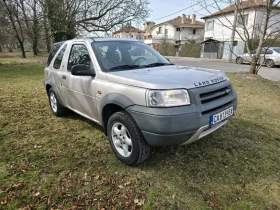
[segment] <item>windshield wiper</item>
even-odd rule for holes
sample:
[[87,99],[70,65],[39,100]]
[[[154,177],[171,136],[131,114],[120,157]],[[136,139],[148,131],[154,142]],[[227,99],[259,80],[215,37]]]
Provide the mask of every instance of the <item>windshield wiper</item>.
[[145,67],[154,67],[158,66],[171,65],[175,65],[171,63],[165,63],[155,62],[157,63],[153,63],[146,65],[142,66]]
[[138,65],[119,65],[121,66],[116,66],[109,69],[109,70],[122,69],[130,69],[137,68],[140,66]]

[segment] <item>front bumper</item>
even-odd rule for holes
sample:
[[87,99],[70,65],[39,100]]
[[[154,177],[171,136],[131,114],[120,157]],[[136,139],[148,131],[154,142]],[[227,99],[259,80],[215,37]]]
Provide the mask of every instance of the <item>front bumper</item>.
[[193,142],[213,132],[225,124],[228,121],[223,121],[210,128],[210,116],[232,107],[236,110],[237,106],[237,97],[236,93],[232,88],[232,92],[224,97],[211,102],[202,104],[198,98],[205,89],[209,90],[217,88],[217,86],[223,86],[230,84],[228,81],[221,84],[213,85],[208,87],[198,88],[189,91],[190,96],[193,103],[189,106],[162,108],[155,108],[139,106],[135,105],[131,106],[126,109],[134,119],[142,132],[148,144],[152,146],[166,146],[188,144]]

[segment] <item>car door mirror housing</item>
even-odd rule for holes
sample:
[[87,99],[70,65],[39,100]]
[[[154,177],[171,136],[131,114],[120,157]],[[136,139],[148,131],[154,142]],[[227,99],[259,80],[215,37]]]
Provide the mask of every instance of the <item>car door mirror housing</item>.
[[96,75],[94,71],[90,69],[91,68],[87,65],[83,64],[78,64],[73,66],[72,66],[71,70],[71,74],[77,76],[90,76],[95,77]]

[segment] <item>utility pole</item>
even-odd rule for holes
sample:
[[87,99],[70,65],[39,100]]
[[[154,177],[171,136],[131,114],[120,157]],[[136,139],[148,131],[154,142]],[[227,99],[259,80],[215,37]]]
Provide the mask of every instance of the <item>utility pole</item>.
[[235,36],[236,30],[237,20],[238,12],[239,0],[235,0],[237,1],[234,4],[234,16],[232,32],[230,40],[230,46],[228,60],[230,63],[232,60],[233,49],[234,45],[233,47]]

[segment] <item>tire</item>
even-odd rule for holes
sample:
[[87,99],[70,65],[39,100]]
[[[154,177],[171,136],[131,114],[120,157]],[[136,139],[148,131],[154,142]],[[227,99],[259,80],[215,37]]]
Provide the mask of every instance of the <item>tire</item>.
[[141,163],[149,157],[150,151],[150,146],[146,142],[141,132],[133,118],[125,111],[120,111],[122,112],[117,112],[112,115],[109,119],[108,123],[107,130],[109,141],[111,148],[118,159],[123,163],[129,166],[133,166],[137,165]]
[[63,116],[66,112],[67,111],[65,107],[63,107],[59,101],[55,92],[52,87],[51,89],[50,87],[48,94],[50,107],[53,114],[58,117]]
[[243,58],[239,57],[236,58],[236,63],[238,64],[242,64],[243,62]]
[[274,61],[271,59],[267,59],[265,63],[265,65],[269,68],[273,68],[275,65]]

